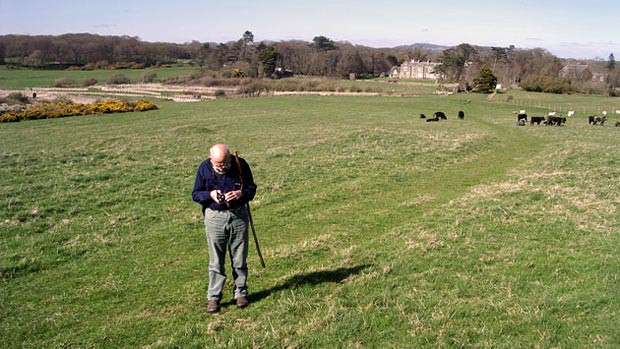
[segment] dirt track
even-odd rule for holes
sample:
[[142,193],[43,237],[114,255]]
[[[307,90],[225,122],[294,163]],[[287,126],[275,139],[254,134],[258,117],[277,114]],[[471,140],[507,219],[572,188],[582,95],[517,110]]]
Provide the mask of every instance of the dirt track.
[[123,97],[145,98],[150,97],[167,99],[182,102],[186,101],[190,102],[208,99],[215,99],[215,92],[222,89],[227,94],[233,94],[237,93],[236,89],[226,89],[209,87],[193,86],[182,86],[155,84],[129,84],[115,86],[101,85],[97,85],[86,88],[38,88],[14,90],[0,90],[0,98],[12,93],[19,92],[28,97],[32,97],[36,92],[36,98],[43,100],[52,100],[60,97],[69,99],[75,102],[84,103],[91,103],[99,99]]

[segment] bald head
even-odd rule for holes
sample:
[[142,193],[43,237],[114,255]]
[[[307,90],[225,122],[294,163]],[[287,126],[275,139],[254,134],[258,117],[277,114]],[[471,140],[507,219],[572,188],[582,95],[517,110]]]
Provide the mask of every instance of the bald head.
[[221,174],[226,173],[230,166],[230,154],[229,147],[225,144],[217,144],[212,146],[210,150],[210,157],[213,167],[216,172]]

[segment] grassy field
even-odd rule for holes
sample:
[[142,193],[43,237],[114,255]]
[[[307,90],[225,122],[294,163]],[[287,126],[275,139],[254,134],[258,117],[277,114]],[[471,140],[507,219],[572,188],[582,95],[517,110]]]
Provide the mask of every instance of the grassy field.
[[[573,117],[564,127],[515,126],[512,102],[472,94],[443,97],[344,97],[292,96],[218,100],[198,103],[158,102],[159,111],[0,124],[0,276],[0,343],[6,348],[615,348],[620,342],[620,225],[618,128],[588,126],[583,114]],[[242,311],[234,308],[229,280],[221,314],[206,314],[206,294],[208,258],[200,207],[190,199],[195,172],[211,144],[226,142],[251,164],[259,190],[251,208],[268,268],[262,270],[254,249],[250,248],[250,306]],[[556,101],[591,108],[616,100],[562,96]],[[417,118],[420,112],[429,115],[438,110],[446,111],[449,120],[433,124]],[[527,112],[543,114],[548,110],[532,107]],[[465,120],[455,118],[458,110],[465,110]]]
[[196,68],[188,67],[154,68],[138,69],[104,70],[82,71],[70,71],[66,70],[62,71],[48,70],[20,69],[8,69],[4,66],[0,66],[0,89],[23,89],[37,87],[51,87],[55,80],[63,78],[73,81],[79,84],[87,79],[95,79],[100,83],[105,83],[113,76],[119,74],[123,74],[131,80],[137,82],[141,82],[145,74],[153,73],[157,74],[156,80],[163,81],[168,78],[188,74]]

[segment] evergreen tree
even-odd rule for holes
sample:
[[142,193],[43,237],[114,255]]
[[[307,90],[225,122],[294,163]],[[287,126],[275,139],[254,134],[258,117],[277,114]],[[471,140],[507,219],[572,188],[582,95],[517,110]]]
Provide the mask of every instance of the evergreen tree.
[[492,70],[488,66],[484,65],[481,69],[478,77],[474,79],[475,86],[475,90],[479,92],[485,93],[489,93],[493,91],[496,87],[497,83],[497,79]]
[[272,76],[275,70],[278,56],[278,52],[275,45],[268,45],[263,49],[259,52],[258,57],[262,67],[263,76],[268,77]]
[[615,66],[615,58],[613,54],[614,53],[610,53],[609,57],[608,58],[608,62],[607,67],[609,71],[610,71],[614,70]]
[[324,51],[333,50],[337,48],[332,40],[324,36],[317,36],[313,38],[313,40],[312,47],[320,51]]
[[243,46],[241,55],[240,59],[242,60],[246,60],[248,47],[252,45],[254,41],[254,36],[252,32],[248,30],[244,32],[242,39],[243,43]]

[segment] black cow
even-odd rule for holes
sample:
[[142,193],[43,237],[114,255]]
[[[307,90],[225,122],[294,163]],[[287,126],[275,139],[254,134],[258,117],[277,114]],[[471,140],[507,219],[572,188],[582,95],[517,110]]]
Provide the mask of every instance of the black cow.
[[426,116],[425,115],[421,113],[419,117],[421,119],[426,119]]
[[458,114],[458,119],[464,119],[464,113],[463,111],[459,111]]
[[527,114],[523,114],[521,113],[517,115],[517,121],[523,120],[527,121]]
[[615,123],[615,127],[620,127],[620,121],[618,121]]
[[545,118],[541,116],[532,116],[530,120],[530,125],[536,124],[541,125],[539,124],[545,120]]
[[435,112],[434,114],[435,118],[446,120],[447,120],[447,118],[445,114],[446,113],[444,113],[440,111],[439,112]]
[[564,122],[565,124],[567,119],[564,117],[555,116],[551,115],[547,115],[544,124],[548,126],[556,125],[557,126],[561,126]]

